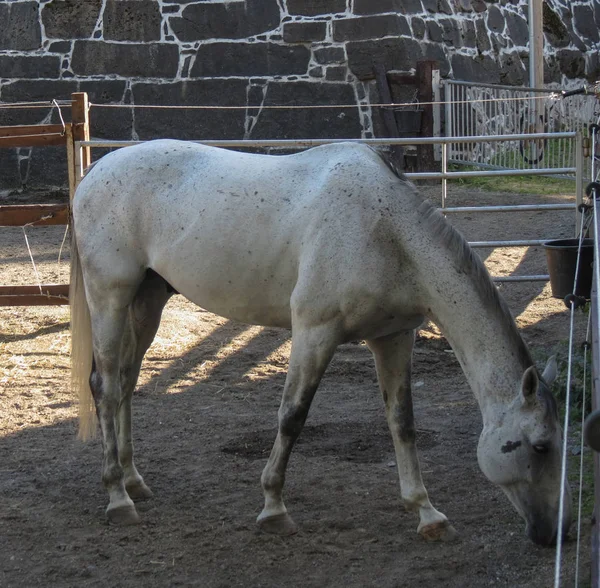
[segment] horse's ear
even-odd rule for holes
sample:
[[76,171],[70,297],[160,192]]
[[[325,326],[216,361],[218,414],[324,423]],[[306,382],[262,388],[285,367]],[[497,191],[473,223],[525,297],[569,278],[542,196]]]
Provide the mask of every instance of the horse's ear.
[[538,375],[535,366],[531,366],[524,372],[521,387],[521,392],[524,403],[529,404],[533,403],[535,401],[537,392],[538,391],[539,381]]
[[558,369],[557,368],[557,363],[556,356],[552,355],[548,360],[543,373],[542,377],[546,383],[549,387],[553,384],[557,376]]

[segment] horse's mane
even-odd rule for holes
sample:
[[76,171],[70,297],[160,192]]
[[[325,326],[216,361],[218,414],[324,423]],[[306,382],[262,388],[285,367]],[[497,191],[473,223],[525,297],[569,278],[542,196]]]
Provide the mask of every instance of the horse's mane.
[[[462,234],[452,226],[434,205],[428,200],[423,200],[419,206],[418,211],[422,219],[440,245],[448,249],[454,256],[457,271],[471,277],[473,283],[476,287],[485,302],[491,305],[503,316],[506,333],[518,350],[518,358],[526,368],[534,364],[532,357],[520,334],[506,301],[501,297],[483,262],[470,246]],[[383,153],[377,150],[373,149],[390,170],[403,182],[408,181],[401,170]],[[546,385],[540,386],[541,396],[550,408],[556,411],[556,401]]]
[[[461,233],[452,226],[432,203],[425,199],[420,205],[418,209],[425,223],[439,242],[455,254],[456,269],[460,272],[471,277],[480,294],[486,303],[493,305],[502,315],[506,333],[518,350],[518,358],[526,368],[534,364],[532,357],[520,334],[506,301],[500,295],[479,255],[475,253]],[[547,411],[551,412],[555,417],[558,415],[556,399],[537,371],[541,381],[538,390],[538,396],[545,406]]]

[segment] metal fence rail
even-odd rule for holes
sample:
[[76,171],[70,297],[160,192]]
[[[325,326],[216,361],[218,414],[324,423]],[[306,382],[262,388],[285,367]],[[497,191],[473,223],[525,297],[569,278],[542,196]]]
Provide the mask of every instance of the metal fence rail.
[[[561,168],[574,167],[576,157],[576,146],[572,139],[561,137],[546,139],[532,137],[491,144],[477,142],[474,137],[484,135],[505,135],[571,131],[578,132],[584,137],[588,136],[589,121],[595,121],[600,113],[600,102],[592,95],[579,95],[563,98],[551,89],[544,89],[484,84],[449,80],[444,82],[446,91],[445,106],[446,136],[473,136],[473,143],[448,143],[448,161],[455,164],[496,169],[534,169],[554,167]],[[585,179],[590,179],[589,165],[587,161],[583,171]],[[560,174],[567,178],[572,174]]]

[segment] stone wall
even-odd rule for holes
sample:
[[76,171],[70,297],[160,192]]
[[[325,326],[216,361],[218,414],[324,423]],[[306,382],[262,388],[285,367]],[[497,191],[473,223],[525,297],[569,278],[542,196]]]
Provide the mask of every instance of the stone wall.
[[[72,91],[87,91],[92,103],[92,136],[101,138],[144,139],[167,136],[188,139],[362,137],[383,136],[380,111],[370,106],[379,100],[373,76],[373,63],[383,61],[388,71],[413,72],[418,59],[437,59],[443,77],[519,85],[527,83],[528,33],[526,0],[178,0],[0,0],[0,103],[70,98]],[[566,85],[568,81],[600,78],[599,54],[600,0],[548,0],[544,3],[545,81]],[[39,150],[0,150],[0,188],[64,184],[66,177],[61,149],[46,148]],[[37,110],[0,110],[0,125],[34,123],[57,118],[56,112]],[[142,104],[243,106],[228,110],[173,110],[132,108]],[[271,105],[351,105],[345,108],[301,109],[272,109]],[[396,89],[395,100],[411,100],[414,88]],[[126,108],[102,108],[101,104],[124,104]]]

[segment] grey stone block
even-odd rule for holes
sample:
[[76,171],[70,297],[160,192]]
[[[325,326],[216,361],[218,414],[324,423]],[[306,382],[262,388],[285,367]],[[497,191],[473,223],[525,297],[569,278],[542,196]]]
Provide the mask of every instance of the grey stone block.
[[503,53],[500,57],[500,83],[508,85],[522,86],[526,84],[527,80],[527,72],[518,52],[515,51],[510,53]]
[[327,81],[345,81],[347,76],[347,68],[344,66],[331,66],[326,69],[325,77]]
[[477,46],[477,36],[475,24],[472,20],[467,20],[461,23],[462,32],[461,30],[462,41],[462,45],[466,47],[473,48]]
[[310,51],[307,47],[300,45],[288,46],[265,42],[253,43],[231,43],[222,42],[202,45],[198,48],[196,60],[191,72],[191,77],[220,76],[261,76],[307,74],[310,57]]
[[354,5],[353,14],[378,14],[382,13],[395,12],[403,14],[418,14],[423,12],[423,6],[421,0],[354,0]]
[[[544,77],[544,83],[547,84],[554,83],[558,83],[562,81],[562,76],[559,65],[558,60],[555,55],[550,55],[545,58]],[[528,63],[529,61],[527,57],[523,58],[524,64],[528,71]]]
[[150,42],[160,40],[162,19],[158,3],[153,0],[107,0],[103,16],[103,31],[105,40]]
[[337,63],[342,63],[346,61],[346,54],[343,47],[323,47],[313,49],[313,55],[316,62],[323,65]]
[[586,58],[585,75],[588,82],[592,83],[600,79],[600,58],[597,52],[593,52],[585,56]]
[[18,159],[16,150],[11,148],[2,148],[0,151],[0,190],[13,190],[20,189],[22,185]]
[[594,11],[590,6],[580,5],[575,5],[573,8],[573,18],[576,31],[587,40],[597,44],[600,38],[597,26],[594,19]]
[[545,1],[543,4],[543,30],[548,40],[553,46],[558,48],[567,47],[571,42],[571,35],[575,36],[573,31],[572,14],[570,10],[557,6],[551,8]]
[[65,39],[80,38],[89,38],[92,34],[99,16],[102,0],[88,0],[84,1],[68,0],[53,0],[43,5],[42,12],[42,19],[47,36],[51,38]]
[[443,33],[442,28],[437,21],[427,21],[426,25],[427,31],[428,40],[434,43],[438,43],[442,42],[443,37],[442,36]]
[[509,36],[515,46],[527,46],[529,39],[529,28],[526,19],[512,12],[507,11],[505,17]]
[[500,72],[498,64],[488,56],[479,56],[474,58],[458,54],[452,55],[451,62],[454,79],[477,82],[494,83],[499,83],[500,79]]
[[285,23],[283,26],[283,40],[287,43],[304,43],[324,40],[326,35],[327,23],[323,21],[314,21],[312,22],[297,22]]
[[423,58],[437,61],[439,66],[440,73],[442,77],[447,77],[450,71],[450,63],[442,45],[430,43],[424,43],[421,45],[423,53]]
[[444,43],[456,47],[462,47],[462,37],[460,29],[458,24],[454,19],[444,18],[439,21],[442,27],[442,38]]
[[45,147],[33,148],[29,162],[26,183],[27,187],[36,189],[52,187],[63,187],[68,185],[68,175],[67,154],[65,146],[51,146]]
[[199,40],[216,39],[240,39],[250,37],[276,29],[280,24],[281,15],[277,0],[246,0],[242,2],[217,3],[203,2],[186,6],[183,11],[181,17],[170,17],[170,23],[173,31],[179,40],[187,42]]
[[585,59],[580,51],[569,49],[560,49],[556,54],[558,59],[558,63],[561,73],[562,73],[569,78],[581,78],[585,76]]
[[344,13],[346,10],[346,0],[287,0],[287,8],[290,15],[297,15],[314,16],[326,14]]
[[177,74],[179,59],[179,51],[177,45],[167,44],[124,44],[77,40],[75,43],[71,65],[73,72],[78,75],[88,76],[93,75],[119,75],[125,77],[142,77],[173,78]]
[[126,82],[122,80],[88,80],[79,82],[79,92],[88,92],[89,101],[95,103],[121,103],[125,94]]
[[263,110],[260,115],[252,132],[251,138],[260,139],[353,138],[360,137],[361,129],[359,108],[330,108],[336,104],[341,105],[356,104],[356,98],[351,84],[297,81],[298,82],[272,82],[268,86],[264,105],[275,105],[288,104],[296,106],[303,105],[326,105],[324,109],[306,109],[296,108],[288,110],[284,109]]
[[438,13],[452,14],[452,9],[450,5],[447,0],[422,0],[423,6],[426,11],[436,14]]
[[60,56],[46,55],[28,55],[0,54],[0,77],[5,78],[58,78],[60,74],[61,60]]
[[419,42],[409,38],[390,38],[380,40],[351,42],[347,43],[348,63],[350,70],[360,79],[370,79],[374,77],[373,68],[373,63],[377,60],[383,63],[388,71],[393,70],[408,71],[416,66],[416,61],[422,57],[423,53]]
[[70,53],[72,45],[70,41],[57,41],[50,44],[47,50],[50,53],[59,53],[61,54]]
[[[228,110],[224,109],[138,109],[135,113],[135,129],[141,139],[167,137],[190,140],[195,139],[238,139],[243,137],[246,112],[245,108]],[[246,106],[246,92],[248,84],[247,79],[225,80],[206,79],[163,84],[148,83],[142,82],[133,84],[133,97],[136,104],[197,106]]]
[[487,23],[487,27],[491,32],[502,33],[504,30],[506,23],[505,19],[503,14],[499,8],[495,6],[490,6],[488,10]]
[[411,33],[406,17],[399,15],[386,15],[384,16],[372,16],[360,17],[338,20],[333,20],[333,38],[335,42],[375,39],[388,36],[409,36]]
[[484,21],[483,18],[478,18],[476,21],[476,32],[477,40],[476,44],[479,52],[482,53],[491,49],[491,43],[488,30]]
[[38,2],[24,2],[22,3],[12,2],[0,4],[0,50],[10,50],[25,51],[38,49],[41,45],[41,29],[39,21],[38,6]]
[[425,21],[419,17],[412,17],[410,22],[412,31],[412,36],[416,39],[422,40],[425,37],[426,27]]
[[[6,102],[28,102],[47,101],[50,97],[59,100],[70,100],[72,92],[78,92],[78,85],[76,81],[53,80],[18,80],[2,85],[2,100]],[[42,119],[46,114],[41,114]]]

